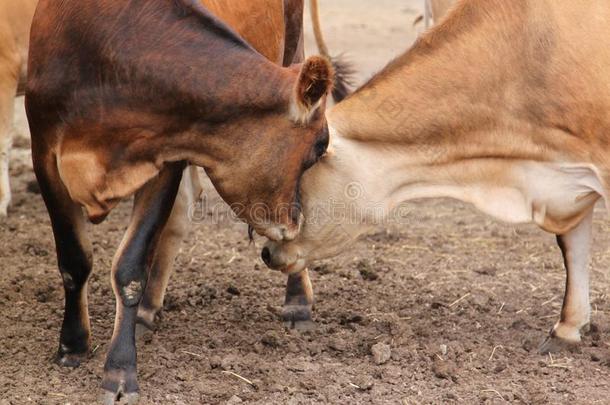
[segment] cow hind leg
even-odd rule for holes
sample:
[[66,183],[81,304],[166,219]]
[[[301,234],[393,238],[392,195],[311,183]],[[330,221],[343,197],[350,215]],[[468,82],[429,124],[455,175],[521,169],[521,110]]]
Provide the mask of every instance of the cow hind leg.
[[73,203],[59,176],[55,156],[50,153],[39,153],[37,147],[33,143],[33,159],[36,176],[40,185],[40,189],[50,217],[56,246],[58,267],[62,278],[65,295],[65,310],[60,335],[60,341],[56,359],[57,363],[64,366],[75,367],[86,357],[90,347],[90,323],[88,314],[87,295],[87,282],[92,266],[92,248],[85,231],[86,224],[80,207]]
[[116,311],[114,329],[104,368],[102,387],[104,391],[104,403],[113,404],[124,396],[129,404],[137,403],[138,397],[135,332],[138,307],[146,288],[147,270],[153,261],[155,248],[171,212],[178,190],[184,166],[181,162],[166,166],[157,177],[150,181],[136,194],[131,222],[113,261],[111,280],[116,300]]
[[146,289],[138,309],[136,335],[140,336],[156,329],[156,318],[163,306],[165,292],[172,272],[175,259],[189,228],[189,208],[199,198],[202,191],[201,181],[196,167],[191,166],[184,171],[177,197],[170,216],[158,242],[151,267],[150,266]]
[[589,286],[589,270],[590,250],[592,235],[592,224],[593,208],[574,229],[565,234],[557,236],[557,240],[563,255],[567,276],[565,294],[560,319],[554,326],[549,335],[538,350],[543,354],[559,351],[573,347],[581,341],[581,331],[589,327],[590,317]]
[[18,82],[17,64],[14,69],[9,69],[10,64],[3,60],[0,60],[0,216],[6,216],[11,197],[10,183],[9,178],[9,166],[10,152],[12,145],[13,120],[14,110],[14,99],[16,94]]
[[298,274],[293,274],[289,275],[287,283],[285,301],[282,313],[282,319],[286,327],[299,330],[309,330],[314,328],[314,324],[312,320],[312,309],[314,300],[313,295],[313,291],[307,268]]

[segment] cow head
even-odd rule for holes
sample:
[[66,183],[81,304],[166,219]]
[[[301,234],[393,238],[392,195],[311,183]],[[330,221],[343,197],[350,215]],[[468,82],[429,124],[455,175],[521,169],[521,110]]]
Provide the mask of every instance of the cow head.
[[[276,86],[275,103],[271,107],[262,103],[254,108],[238,115],[228,124],[222,124],[219,133],[224,135],[215,137],[216,141],[206,146],[214,156],[214,163],[203,165],[219,193],[237,215],[260,234],[276,241],[293,239],[298,232],[301,214],[299,191],[299,183],[304,172],[309,168],[325,153],[329,138],[325,115],[326,96],[330,92],[334,77],[332,66],[324,57],[311,57],[301,65],[282,69],[282,82]],[[261,83],[269,87],[273,83]],[[260,92],[269,91],[261,87]]]

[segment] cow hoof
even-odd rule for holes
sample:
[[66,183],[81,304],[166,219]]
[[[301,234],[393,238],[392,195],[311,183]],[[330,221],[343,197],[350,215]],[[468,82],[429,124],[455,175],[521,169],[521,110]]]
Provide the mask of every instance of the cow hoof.
[[309,331],[315,329],[315,324],[312,319],[312,308],[308,305],[285,305],[282,311],[282,320],[287,328],[302,331]]
[[551,331],[551,333],[544,341],[539,347],[538,352],[543,355],[564,352],[572,352],[576,351],[579,347],[579,341],[573,341],[561,338],[555,335]]
[[295,321],[291,322],[284,322],[285,328],[290,329],[302,332],[306,332],[315,330],[316,326],[315,322],[311,321]]
[[54,362],[58,365],[64,367],[76,368],[80,366],[81,362],[85,361],[87,357],[87,353],[64,353],[58,352],[55,357]]
[[8,199],[2,199],[0,202],[0,218],[5,217],[7,217],[8,213],[8,207],[10,203],[10,198]]
[[136,340],[142,340],[147,341],[151,339],[155,331],[155,325],[144,321],[138,318],[136,325],[135,332]]
[[105,405],[114,405],[118,403],[130,405],[137,405],[139,402],[139,393],[119,394],[109,391],[104,391],[103,397],[101,402]]
[[138,403],[139,397],[136,371],[132,370],[128,371],[124,370],[111,370],[106,371],[102,382],[102,387],[104,391],[103,396],[103,401],[104,405],[109,404],[115,404],[119,402],[122,404],[126,403],[130,405]]

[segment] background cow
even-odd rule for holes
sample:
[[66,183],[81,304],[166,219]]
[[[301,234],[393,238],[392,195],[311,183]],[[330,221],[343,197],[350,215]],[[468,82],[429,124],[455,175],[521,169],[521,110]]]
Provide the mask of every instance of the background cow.
[[17,94],[23,94],[23,86],[25,82],[30,26],[38,0],[0,0],[0,217],[5,216],[11,199],[11,194],[9,178],[9,160],[12,143],[13,118],[14,114],[14,99]]

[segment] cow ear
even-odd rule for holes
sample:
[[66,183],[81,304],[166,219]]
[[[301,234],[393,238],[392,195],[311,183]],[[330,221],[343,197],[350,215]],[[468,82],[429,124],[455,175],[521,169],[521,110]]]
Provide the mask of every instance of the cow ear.
[[295,88],[292,116],[295,121],[302,123],[308,122],[314,111],[318,108],[323,97],[331,91],[334,81],[334,73],[332,65],[326,58],[319,56],[315,56],[307,59],[303,64],[301,68]]

